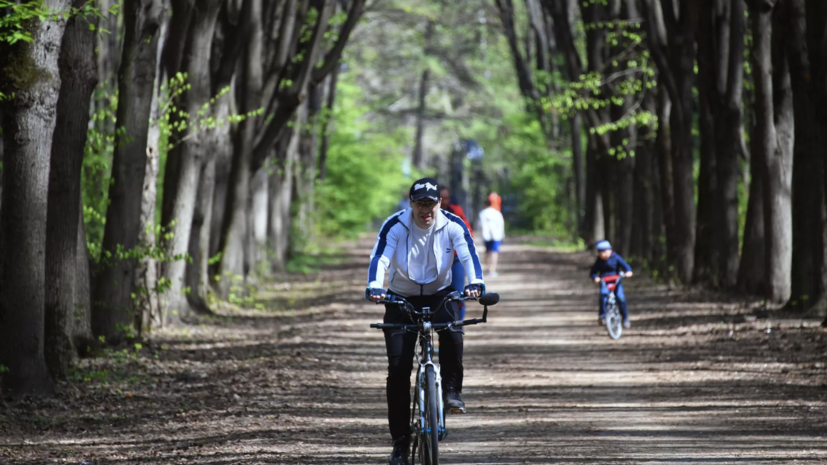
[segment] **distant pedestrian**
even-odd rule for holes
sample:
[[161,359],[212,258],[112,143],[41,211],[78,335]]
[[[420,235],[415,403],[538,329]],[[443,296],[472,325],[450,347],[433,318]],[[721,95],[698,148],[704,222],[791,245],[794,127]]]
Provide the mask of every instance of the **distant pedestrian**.
[[[449,188],[441,185],[440,192],[440,205],[441,209],[458,216],[465,223],[472,238],[473,234],[472,226],[465,215],[463,208],[457,203]],[[465,270],[455,251],[453,265],[451,269],[452,275],[452,286],[457,292],[462,292],[464,288],[466,279],[466,274]],[[464,302],[459,302],[460,312],[460,319],[464,319],[465,313],[465,306]]]
[[410,199],[408,190],[406,190],[402,192],[402,197],[399,202],[396,208],[396,212],[408,209],[410,204]]
[[502,200],[501,196],[498,195],[497,192],[491,192],[488,197],[488,198],[490,202],[490,206],[500,212],[502,211]]
[[497,269],[498,260],[501,244],[505,236],[504,229],[504,218],[500,211],[494,208],[490,196],[485,202],[487,207],[478,213],[477,228],[481,232],[486,248],[485,263],[488,270],[488,275],[492,277],[498,276]]

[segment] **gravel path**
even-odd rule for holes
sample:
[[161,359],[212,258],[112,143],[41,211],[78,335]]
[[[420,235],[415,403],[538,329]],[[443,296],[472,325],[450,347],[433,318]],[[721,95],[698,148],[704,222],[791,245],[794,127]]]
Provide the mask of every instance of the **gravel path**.
[[[673,290],[638,277],[626,282],[633,327],[615,342],[596,323],[597,290],[586,277],[593,255],[554,253],[547,248],[506,244],[501,257],[500,277],[487,280],[488,289],[501,293],[501,304],[491,308],[489,323],[466,330],[464,397],[470,413],[448,417],[449,438],[439,446],[442,464],[669,464],[684,463],[807,464],[827,462],[827,334],[814,322],[777,314],[758,320],[744,303],[697,291]],[[161,333],[135,355],[84,362],[81,379],[63,384],[57,399],[8,399],[0,409],[0,463],[315,464],[382,464],[389,452],[384,389],[385,354],[381,333],[367,325],[381,320],[382,308],[365,302],[362,294],[370,242],[361,242],[313,277],[267,286],[259,294],[260,310],[226,310],[222,316],[187,329]],[[482,309],[472,302],[469,315]],[[92,374],[107,369],[107,378]]]

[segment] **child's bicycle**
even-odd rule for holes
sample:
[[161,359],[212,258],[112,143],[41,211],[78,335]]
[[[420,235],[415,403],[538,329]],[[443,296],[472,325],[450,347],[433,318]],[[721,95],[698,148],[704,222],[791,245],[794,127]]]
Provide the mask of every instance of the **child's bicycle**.
[[622,274],[600,277],[607,287],[609,292],[607,299],[606,306],[605,324],[610,337],[615,340],[621,337],[623,327],[622,322],[622,317],[619,310],[615,293],[615,289],[622,282]]
[[[416,324],[389,324],[383,323],[371,324],[370,328],[389,329],[402,329],[418,333],[418,346],[420,350],[419,365],[412,397],[413,401],[411,427],[413,438],[411,457],[411,464],[419,463],[423,465],[438,465],[438,442],[447,437],[442,391],[442,385],[439,365],[433,361],[434,350],[433,339],[433,332],[438,329],[456,327],[487,322],[488,306],[496,304],[499,300],[499,295],[495,293],[487,293],[478,299],[484,307],[483,318],[440,323],[432,323],[431,318],[440,312],[450,302],[476,299],[462,296],[459,292],[451,292],[440,304],[435,312],[431,312],[430,307],[423,307],[421,312],[403,298],[398,296],[376,302],[399,305]],[[419,462],[416,461],[418,444],[419,446]]]

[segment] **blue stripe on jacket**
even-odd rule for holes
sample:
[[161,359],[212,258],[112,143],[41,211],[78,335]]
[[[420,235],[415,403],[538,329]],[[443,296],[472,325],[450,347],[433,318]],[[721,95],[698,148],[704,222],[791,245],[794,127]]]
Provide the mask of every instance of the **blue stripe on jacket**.
[[375,281],[379,261],[382,256],[387,243],[387,236],[394,225],[400,222],[399,217],[405,211],[401,211],[388,219],[383,226],[378,237],[379,238],[375,254],[371,261],[369,269],[369,283]]
[[470,252],[474,266],[474,268],[476,279],[482,280],[483,278],[482,268],[479,259],[471,233],[464,221],[458,216],[452,213],[443,210],[443,214],[451,221],[461,226],[464,232],[464,236]]

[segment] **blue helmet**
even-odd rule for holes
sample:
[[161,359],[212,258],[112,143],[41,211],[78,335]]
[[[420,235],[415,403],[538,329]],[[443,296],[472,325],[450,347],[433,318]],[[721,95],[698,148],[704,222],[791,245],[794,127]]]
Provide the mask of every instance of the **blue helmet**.
[[602,241],[598,241],[595,247],[598,252],[605,250],[607,250],[612,249],[611,245],[608,240],[600,240]]

